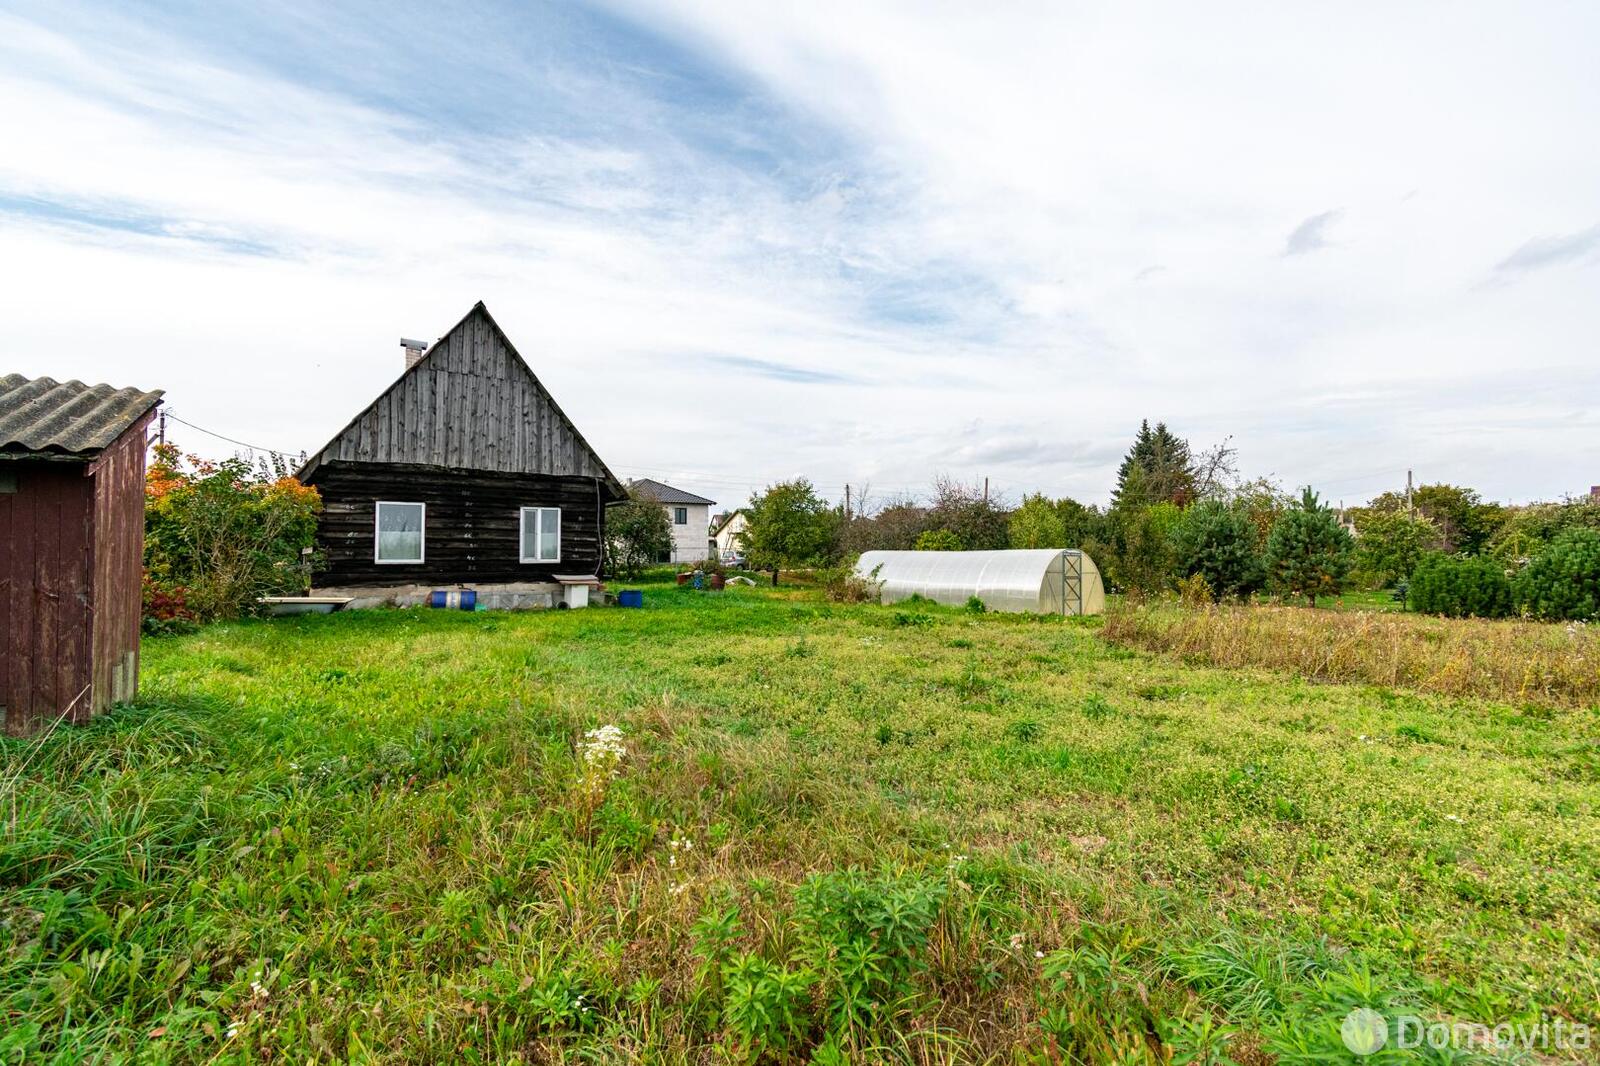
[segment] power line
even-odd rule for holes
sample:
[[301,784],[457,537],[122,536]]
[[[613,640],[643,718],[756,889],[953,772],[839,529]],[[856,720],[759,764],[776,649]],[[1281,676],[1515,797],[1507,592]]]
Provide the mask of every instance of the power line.
[[288,456],[302,454],[301,450],[296,450],[273,448],[242,441],[216,432],[186,421],[168,410],[164,412],[167,418],[209,436],[253,451],[264,452]]

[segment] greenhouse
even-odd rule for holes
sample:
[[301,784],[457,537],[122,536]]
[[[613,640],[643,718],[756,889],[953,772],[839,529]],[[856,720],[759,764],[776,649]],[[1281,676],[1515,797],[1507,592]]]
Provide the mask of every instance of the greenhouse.
[[856,568],[857,575],[880,583],[883,603],[891,603],[918,595],[942,604],[963,605],[974,596],[992,611],[1097,615],[1104,610],[1104,588],[1098,568],[1086,553],[1070,549],[1040,549],[1034,550],[950,551],[870,551],[862,554]]

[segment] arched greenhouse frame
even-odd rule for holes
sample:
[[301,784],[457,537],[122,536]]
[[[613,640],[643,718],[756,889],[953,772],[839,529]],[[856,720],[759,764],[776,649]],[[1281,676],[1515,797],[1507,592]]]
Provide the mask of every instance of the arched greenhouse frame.
[[893,603],[916,595],[942,604],[963,605],[975,596],[988,610],[1070,615],[1095,615],[1104,612],[1104,585],[1098,568],[1087,554],[1074,548],[982,551],[870,551],[862,554],[856,566],[856,574],[879,584],[883,603]]

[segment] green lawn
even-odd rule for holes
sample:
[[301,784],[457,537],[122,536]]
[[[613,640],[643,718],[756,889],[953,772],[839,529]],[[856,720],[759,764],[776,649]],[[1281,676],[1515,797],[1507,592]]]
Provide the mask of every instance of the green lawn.
[[[809,589],[732,589],[721,595],[648,584],[645,609],[513,614],[386,611],[213,626],[195,635],[147,641],[140,703],[34,747],[5,741],[0,850],[0,1062],[150,1060],[713,1062],[1184,1062],[1353,1061],[1338,1028],[1353,1006],[1490,1024],[1545,1016],[1600,1022],[1600,711],[1505,705],[1192,666],[1106,646],[1094,622],[825,603]],[[627,747],[614,776],[577,755],[585,731],[611,723]]]

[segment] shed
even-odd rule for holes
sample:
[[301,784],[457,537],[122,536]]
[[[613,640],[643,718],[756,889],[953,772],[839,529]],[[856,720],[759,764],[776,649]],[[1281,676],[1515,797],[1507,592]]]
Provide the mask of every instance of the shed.
[[0,378],[0,649],[0,727],[12,735],[30,734],[60,720],[80,722],[137,693],[143,557],[146,431],[162,393],[9,374]]
[[597,584],[602,565],[606,506],[627,497],[623,487],[537,377],[481,301],[433,343],[401,339],[404,359],[399,376],[297,471],[298,479],[319,489],[323,503],[316,536],[325,563],[314,578],[314,595],[347,598],[353,606],[429,604],[435,592],[472,592],[475,604],[491,607],[536,607],[572,603],[570,577],[586,577]]
[[880,583],[883,603],[891,603],[918,595],[942,604],[961,605],[976,596],[990,611],[1056,613],[1065,615],[1098,614],[1104,610],[1104,587],[1098,568],[1086,553],[1073,549],[973,551],[870,551],[862,554],[856,568],[859,575]]

